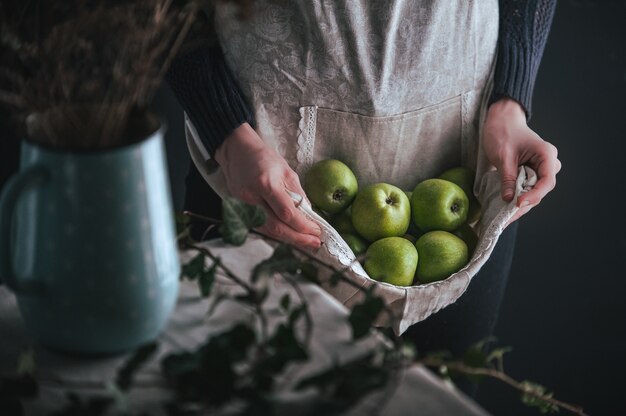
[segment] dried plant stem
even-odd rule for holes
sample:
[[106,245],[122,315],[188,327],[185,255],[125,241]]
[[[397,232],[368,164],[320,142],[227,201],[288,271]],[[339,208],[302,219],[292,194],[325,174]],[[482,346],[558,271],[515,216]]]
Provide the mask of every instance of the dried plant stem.
[[[169,53],[166,57],[164,64],[161,66],[160,71],[157,77],[159,81],[163,79],[173,60],[182,46],[184,40],[188,33],[190,29],[196,14],[198,11],[198,6],[196,3],[192,3],[186,8],[190,9],[187,12],[188,14],[178,35]],[[152,99],[151,95],[148,101]]]
[[172,0],[142,0],[130,2],[87,2],[75,0],[70,2],[44,2],[37,7],[37,13],[24,21],[15,18],[5,22],[1,15],[3,27],[0,44],[3,55],[0,64],[0,104],[7,107],[21,124],[29,114],[38,114],[30,123],[37,128],[37,137],[30,137],[38,142],[60,148],[104,148],[130,143],[140,139],[144,131],[136,131],[139,126],[134,117],[146,112],[169,68],[182,46],[195,21],[200,5],[195,1],[188,1],[177,4]]

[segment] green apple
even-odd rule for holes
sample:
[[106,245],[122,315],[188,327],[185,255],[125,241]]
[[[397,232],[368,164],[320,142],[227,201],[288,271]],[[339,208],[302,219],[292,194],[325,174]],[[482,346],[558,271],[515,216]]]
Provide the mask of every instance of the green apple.
[[331,221],[331,225],[341,234],[355,234],[356,231],[352,223],[351,211],[351,207],[347,208],[334,216]]
[[435,230],[453,231],[466,221],[469,202],[465,192],[457,185],[449,181],[436,178],[424,180],[417,185],[413,191],[411,203],[412,217],[415,225],[425,232]]
[[407,239],[400,237],[388,237],[376,241],[370,245],[366,252],[366,257],[364,263],[364,268],[370,277],[376,280],[399,286],[410,286],[413,282],[416,269],[418,266],[418,252],[414,245]]
[[469,200],[469,207],[467,219],[467,223],[473,223],[479,219],[481,215],[481,207],[479,202],[473,193],[473,189],[475,174],[472,169],[465,167],[457,167],[446,170],[439,177],[440,179],[444,179],[454,183],[462,188]]
[[365,253],[368,247],[368,243],[364,239],[359,236],[355,234],[341,234],[341,236],[356,256]]
[[415,244],[420,260],[417,267],[417,279],[422,283],[428,283],[443,280],[464,267],[468,261],[468,249],[466,244],[462,239],[451,233],[437,230],[428,232],[419,238]]
[[460,226],[460,227],[456,229],[453,233],[460,238],[465,242],[468,248],[468,255],[471,257],[473,254],[478,242],[478,237],[476,233],[472,227],[469,224],[465,223]]
[[404,192],[395,186],[384,183],[377,183],[364,187],[357,195],[351,207],[352,222],[357,232],[367,240],[371,242],[385,237],[400,236],[406,233],[410,222],[411,214],[410,202]]
[[306,173],[304,177],[304,184],[303,188],[313,205],[330,214],[334,214],[340,212],[351,204],[358,190],[358,183],[356,177],[350,168],[341,161],[333,159],[325,159],[314,164]]

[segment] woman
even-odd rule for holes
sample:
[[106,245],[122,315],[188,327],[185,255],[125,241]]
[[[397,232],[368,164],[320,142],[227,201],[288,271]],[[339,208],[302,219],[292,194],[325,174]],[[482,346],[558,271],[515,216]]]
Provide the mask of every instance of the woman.
[[[195,159],[220,166],[212,179],[214,186],[247,202],[265,207],[269,219],[261,230],[284,241],[313,248],[320,247],[320,228],[300,214],[286,190],[305,195],[298,178],[314,161],[334,156],[348,164],[362,183],[385,181],[410,190],[420,179],[435,176],[448,167],[463,165],[476,169],[478,181],[493,166],[500,172],[502,199],[512,201],[519,165],[529,165],[537,171],[539,180],[533,190],[520,196],[516,202],[520,208],[512,222],[531,210],[553,189],[560,166],[555,148],[527,127],[533,87],[554,11],[555,0],[538,0],[521,2],[512,0],[446,1],[427,0],[367,2],[343,1],[257,1],[251,9],[251,18],[241,21],[230,6],[218,6],[215,19],[219,44],[199,48],[179,58],[167,77],[201,143]],[[445,348],[459,354],[473,342],[492,334],[511,263],[516,227],[508,226],[492,256],[458,302],[409,329],[407,334],[422,351]],[[208,196],[188,189],[189,193],[208,200]]]

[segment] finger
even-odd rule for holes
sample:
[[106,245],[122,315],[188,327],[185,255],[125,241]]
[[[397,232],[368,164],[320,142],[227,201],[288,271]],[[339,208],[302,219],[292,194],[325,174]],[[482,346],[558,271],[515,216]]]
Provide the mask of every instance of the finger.
[[310,205],[312,205],[301,185],[299,178],[297,174],[293,174],[285,178],[285,185],[287,189],[302,196],[308,203]]
[[284,188],[274,187],[264,196],[265,200],[272,212],[282,223],[286,224],[294,230],[306,234],[317,236],[321,235],[321,230],[319,226],[311,220],[307,219],[303,212],[296,208],[295,201],[289,195]]
[[530,166],[537,171],[538,180],[534,187],[529,191],[523,194],[518,198],[517,205],[520,207],[528,203],[534,206],[538,205],[545,196],[555,188],[556,184],[556,174],[559,172],[561,165],[559,160],[553,157],[542,160],[539,164],[529,163]]
[[275,215],[269,207],[267,209],[267,219],[265,224],[258,228],[259,231],[273,238],[296,246],[316,249],[320,247],[321,243],[319,237],[312,235],[298,232],[281,221]]
[[504,201],[508,202],[513,200],[515,194],[515,190],[518,173],[518,166],[517,159],[511,156],[505,155],[502,159],[500,166],[498,167],[501,179],[501,196]]

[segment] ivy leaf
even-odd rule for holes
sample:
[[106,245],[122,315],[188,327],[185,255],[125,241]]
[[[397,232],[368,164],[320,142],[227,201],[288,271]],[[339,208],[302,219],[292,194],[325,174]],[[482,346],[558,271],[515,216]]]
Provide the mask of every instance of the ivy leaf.
[[291,298],[289,294],[287,293],[283,295],[280,300],[280,305],[283,310],[283,311],[287,312],[289,308],[291,300]]
[[335,365],[329,369],[303,379],[295,386],[297,391],[312,387],[318,389],[322,394],[324,400],[318,401],[316,411],[320,414],[341,414],[370,392],[378,389],[387,384],[392,371],[375,363],[375,354],[371,354],[340,365]]
[[177,380],[186,374],[196,371],[199,367],[199,361],[197,353],[183,352],[181,353],[172,353],[167,355],[161,362],[161,367],[166,377],[172,380]]
[[487,363],[487,356],[482,350],[472,346],[465,351],[463,359],[464,364],[470,367],[481,368],[486,367]]
[[300,317],[304,315],[305,310],[306,306],[302,305],[298,307],[293,309],[289,315],[288,322],[289,326],[294,327],[297,321]]
[[497,338],[493,336],[489,336],[480,340],[471,346],[473,348],[484,351],[486,348],[488,344],[493,343],[497,341]]
[[295,256],[292,247],[287,244],[279,244],[274,250],[274,251],[271,257],[272,258],[276,260],[282,260],[289,259]]
[[528,393],[539,394],[551,399],[554,393],[547,392],[545,387],[539,384],[526,380],[520,383],[524,391],[522,395],[522,402],[529,407],[536,407],[541,414],[551,413],[555,413],[559,411],[559,407],[557,405]]
[[216,276],[217,271],[219,266],[220,260],[218,257],[213,263],[208,270],[203,269],[199,275],[198,284],[202,297],[206,298],[210,295]]
[[188,229],[190,223],[190,219],[189,216],[185,215],[186,214],[180,212],[176,212],[175,215],[176,232],[178,236],[179,235],[184,232]]
[[[469,367],[478,368],[485,368],[488,364],[486,355],[481,349],[474,345],[466,350],[463,357],[463,363]],[[484,376],[480,375],[466,374],[465,377],[472,382],[477,383],[483,380]],[[457,372],[451,371],[450,375],[454,378],[458,376]]]
[[185,277],[190,280],[196,280],[200,276],[204,269],[205,265],[205,256],[203,252],[199,252],[193,259],[183,265],[182,269],[182,273],[183,277]]
[[501,348],[497,348],[493,350],[487,355],[486,360],[488,362],[493,362],[494,360],[501,361],[503,358],[504,354],[505,354],[512,351],[512,347],[503,347]]
[[242,322],[227,330],[209,337],[206,342],[193,352],[189,352],[169,354],[161,361],[162,371],[176,392],[178,402],[204,402],[214,406],[225,403],[233,398],[237,391],[237,385],[238,375],[236,370],[249,355],[249,349],[257,342],[255,332]]
[[220,228],[220,232],[225,242],[236,246],[240,246],[245,242],[250,230],[264,224],[266,220],[266,215],[263,209],[258,206],[248,204],[234,198],[225,198],[222,202],[222,210],[223,222]]
[[275,331],[265,344],[266,353],[261,360],[259,360],[254,370],[254,386],[255,394],[271,394],[276,378],[292,362],[308,360],[308,354],[296,337],[293,326],[282,323],[276,327]]
[[116,375],[115,384],[123,393],[129,390],[132,384],[134,376],[139,369],[154,355],[158,348],[158,343],[149,343],[137,349],[124,365],[119,369]]
[[275,333],[268,341],[268,346],[272,347],[277,356],[290,360],[299,361],[306,360],[309,356],[297,340],[293,327],[281,323],[277,328]]
[[365,298],[363,302],[354,306],[349,317],[349,322],[352,328],[352,336],[354,340],[356,340],[366,335],[384,307],[384,301],[379,297],[374,295],[372,290],[368,290]]
[[262,304],[268,297],[270,293],[269,289],[266,287],[264,287],[258,290],[257,289],[256,296],[255,294],[257,304]]
[[17,372],[18,376],[33,375],[36,369],[35,356],[35,352],[33,347],[21,352],[18,358]]
[[312,263],[298,259],[290,246],[282,244],[276,248],[271,256],[257,264],[253,269],[251,277],[252,282],[256,282],[263,276],[271,275],[275,273],[284,274],[289,274],[296,277],[302,277],[313,282],[318,282],[317,275],[317,269]]

